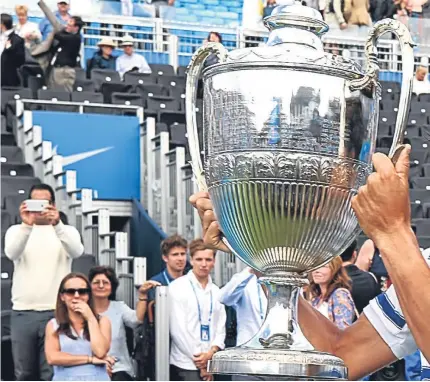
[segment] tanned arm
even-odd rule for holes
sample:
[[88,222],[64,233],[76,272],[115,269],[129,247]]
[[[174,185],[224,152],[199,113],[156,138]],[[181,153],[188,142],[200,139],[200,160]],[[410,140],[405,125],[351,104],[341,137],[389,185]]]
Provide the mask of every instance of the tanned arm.
[[408,179],[410,146],[406,144],[395,166],[385,155],[375,154],[372,161],[377,172],[370,176],[366,185],[360,189],[358,194],[351,202],[363,230],[379,249],[383,260],[392,281],[404,316],[417,345],[427,359],[430,359],[430,328],[428,324],[428,313],[430,309],[430,293],[417,293],[430,285],[430,269],[420,252],[417,241],[411,227],[410,215],[409,184]]
[[396,358],[389,347],[382,339],[371,324],[365,315],[361,315],[359,319],[352,325],[344,330],[339,329],[329,320],[321,314],[302,298],[299,299],[299,323],[303,333],[316,350],[332,354],[342,359],[345,363],[348,369],[348,378],[351,380],[357,380],[378,370],[396,360]]

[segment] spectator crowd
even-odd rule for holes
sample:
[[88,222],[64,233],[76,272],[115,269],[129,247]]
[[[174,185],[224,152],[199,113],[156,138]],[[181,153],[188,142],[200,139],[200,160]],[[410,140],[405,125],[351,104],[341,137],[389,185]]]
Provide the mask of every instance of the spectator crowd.
[[[177,235],[166,238],[161,244],[160,253],[165,268],[138,287],[136,307],[130,307],[115,298],[120,281],[111,267],[97,266],[90,268],[87,275],[71,272],[71,261],[81,256],[84,250],[78,231],[67,223],[67,217],[56,208],[54,191],[46,183],[32,186],[27,200],[22,203],[19,210],[22,223],[11,226],[5,235],[5,255],[14,262],[12,297],[11,341],[16,380],[132,380],[143,375],[153,379],[147,368],[136,370],[131,354],[139,361],[139,357],[147,357],[151,350],[131,353],[127,340],[128,333],[154,323],[155,288],[166,285],[169,291],[170,363],[170,380],[213,380],[207,371],[207,363],[215,353],[225,348],[232,323],[227,321],[227,311],[233,309],[237,318],[233,344],[244,344],[256,334],[266,316],[267,290],[259,281],[261,274],[248,267],[232,277],[226,285],[219,287],[212,280],[211,273],[215,265],[216,253],[200,239],[189,242]],[[357,242],[353,242],[341,256],[309,274],[310,284],[302,291],[311,306],[342,330],[352,325],[370,301],[381,293],[380,281],[369,270],[369,260],[375,256],[369,253],[369,245],[363,246],[363,253],[357,254]],[[44,209],[36,212],[31,204],[36,201],[46,203]]]

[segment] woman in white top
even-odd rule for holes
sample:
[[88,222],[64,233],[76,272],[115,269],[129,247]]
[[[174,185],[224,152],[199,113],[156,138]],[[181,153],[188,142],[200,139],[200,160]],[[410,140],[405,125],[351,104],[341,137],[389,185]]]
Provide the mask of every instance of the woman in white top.
[[341,257],[337,257],[326,265],[313,271],[311,275],[311,281],[306,294],[313,307],[335,324],[338,328],[343,329],[351,325],[356,318],[356,309],[350,292],[351,288],[351,280],[344,269]]
[[41,34],[38,26],[36,23],[28,21],[28,7],[25,5],[16,5],[15,10],[18,20],[18,22],[15,28],[16,33],[25,40],[26,45],[27,49],[33,42],[36,43],[40,42],[41,38]]
[[110,267],[102,266],[97,266],[90,269],[88,277],[90,281],[95,310],[98,315],[109,317],[111,324],[111,346],[109,352],[109,356],[113,357],[116,361],[113,367],[111,381],[125,381],[134,379],[134,372],[127,345],[125,326],[134,329],[143,322],[146,312],[148,299],[147,294],[148,290],[161,284],[155,281],[147,281],[139,288],[138,295],[138,302],[135,310],[131,309],[122,301],[115,301],[117,288],[120,284],[114,270]]

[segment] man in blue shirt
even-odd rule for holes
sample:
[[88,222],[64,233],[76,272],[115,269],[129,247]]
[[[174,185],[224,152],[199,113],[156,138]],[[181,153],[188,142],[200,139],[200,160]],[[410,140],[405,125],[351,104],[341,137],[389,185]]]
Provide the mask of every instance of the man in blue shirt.
[[[168,286],[171,282],[179,277],[183,276],[187,261],[187,241],[179,235],[174,235],[165,239],[161,244],[161,252],[162,258],[166,265],[166,268],[150,279],[158,282],[164,286]],[[154,289],[151,289],[148,294],[149,301],[153,300],[155,297]]]
[[[62,25],[66,25],[71,17],[69,10],[70,6],[69,5],[69,0],[59,0],[57,4],[58,10],[54,14],[57,19]],[[42,40],[45,40],[48,36],[53,30],[53,26],[46,17],[40,21],[39,26],[40,31],[42,36]]]

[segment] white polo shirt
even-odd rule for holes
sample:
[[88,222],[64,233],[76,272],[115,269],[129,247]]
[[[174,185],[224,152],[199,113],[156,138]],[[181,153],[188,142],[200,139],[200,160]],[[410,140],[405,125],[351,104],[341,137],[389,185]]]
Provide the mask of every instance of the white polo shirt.
[[[400,359],[415,352],[418,348],[411,332],[406,322],[397,297],[393,284],[385,293],[381,294],[371,301],[369,305],[365,308],[363,312],[379,334],[391,349],[395,356]],[[421,352],[421,363],[422,367],[421,374],[421,380],[430,380],[430,365]],[[430,248],[422,252],[430,267]]]

